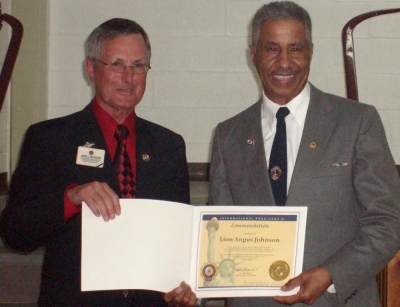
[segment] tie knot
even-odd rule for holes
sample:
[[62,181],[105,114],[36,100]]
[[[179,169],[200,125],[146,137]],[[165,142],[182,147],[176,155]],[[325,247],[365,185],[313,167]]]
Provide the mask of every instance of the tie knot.
[[118,141],[126,139],[129,134],[129,131],[127,127],[123,125],[118,125],[117,129],[114,135],[114,136]]
[[279,107],[277,114],[276,112],[276,117],[278,121],[280,121],[284,120],[286,116],[290,113],[289,109],[286,107],[281,107],[280,109]]

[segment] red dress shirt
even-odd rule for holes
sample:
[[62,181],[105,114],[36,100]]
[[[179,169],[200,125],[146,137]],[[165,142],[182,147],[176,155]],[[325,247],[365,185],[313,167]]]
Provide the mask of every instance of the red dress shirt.
[[[109,153],[112,161],[114,157],[117,145],[117,141],[114,136],[115,131],[117,130],[118,124],[97,102],[95,98],[94,98],[91,103],[95,117],[100,126]],[[126,147],[127,152],[132,165],[133,176],[136,178],[136,144],[135,111],[133,110],[123,123],[129,130],[129,134],[127,138]],[[66,221],[75,215],[81,212],[81,206],[75,206],[68,197],[68,190],[79,185],[73,183],[68,186],[64,194],[64,217]]]

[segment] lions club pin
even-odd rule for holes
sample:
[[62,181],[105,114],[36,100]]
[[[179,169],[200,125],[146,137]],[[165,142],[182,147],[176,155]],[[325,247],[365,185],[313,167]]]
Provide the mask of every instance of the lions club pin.
[[150,158],[148,154],[142,154],[142,160],[145,162],[149,162],[150,160]]
[[275,181],[279,179],[282,173],[282,171],[280,167],[279,166],[275,166],[271,168],[270,173],[271,179],[273,179]]

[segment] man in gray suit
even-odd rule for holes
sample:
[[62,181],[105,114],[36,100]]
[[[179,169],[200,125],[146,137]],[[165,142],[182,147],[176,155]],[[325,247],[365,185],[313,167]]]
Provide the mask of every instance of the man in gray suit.
[[[299,306],[305,304],[316,306],[380,306],[375,278],[376,274],[389,262],[400,246],[400,181],[378,113],[374,107],[322,92],[309,83],[308,79],[313,51],[310,16],[304,9],[292,2],[271,2],[261,8],[255,14],[252,24],[252,43],[250,47],[251,58],[257,70],[263,86],[263,97],[248,109],[217,126],[214,139],[211,166],[210,203],[216,205],[236,205],[273,206],[277,203],[272,183],[285,174],[285,199],[281,205],[308,207],[303,273],[291,279],[282,288],[283,292],[299,286],[300,290],[294,295],[269,298],[233,298],[228,300],[228,306],[278,306],[282,304]],[[287,169],[269,165],[276,129],[278,109],[287,107],[288,113],[285,119],[287,143]]]

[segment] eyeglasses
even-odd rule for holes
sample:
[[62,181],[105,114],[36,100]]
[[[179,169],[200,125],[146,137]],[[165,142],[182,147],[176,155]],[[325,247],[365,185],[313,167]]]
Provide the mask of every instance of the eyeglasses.
[[101,61],[97,59],[93,59],[96,61],[104,65],[107,65],[109,70],[116,73],[121,73],[125,71],[127,67],[131,68],[133,73],[136,74],[140,75],[145,73],[150,69],[151,69],[150,65],[141,63],[136,63],[132,65],[128,66],[124,62],[120,61],[115,61],[107,63]]

